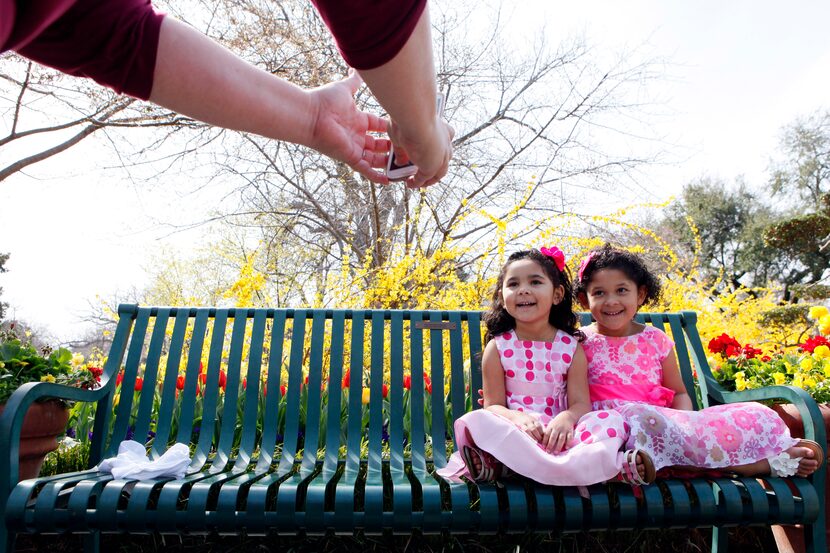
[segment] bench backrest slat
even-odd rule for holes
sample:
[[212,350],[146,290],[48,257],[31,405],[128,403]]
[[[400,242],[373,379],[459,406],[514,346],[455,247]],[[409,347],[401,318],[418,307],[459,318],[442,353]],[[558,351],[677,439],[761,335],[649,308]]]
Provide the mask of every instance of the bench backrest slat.
[[301,473],[305,476],[313,472],[316,463],[318,446],[320,446],[321,398],[323,357],[325,342],[325,312],[317,310],[313,312],[311,332],[307,391],[305,412],[306,412],[304,447]]
[[265,380],[262,443],[257,469],[261,471],[270,466],[274,459],[274,453],[278,439],[279,423],[279,409],[281,401],[281,389],[280,391],[285,326],[287,314],[285,310],[276,310],[273,315],[267,370]]
[[181,392],[181,407],[177,437],[176,442],[189,443],[193,435],[197,396],[200,384],[199,379],[201,364],[201,356],[208,324],[209,310],[205,308],[196,309],[190,341],[186,371],[184,377],[184,386]]
[[307,310],[295,310],[290,335],[291,344],[288,370],[286,413],[283,447],[280,460],[279,469],[281,473],[288,473],[292,469],[298,450],[300,433],[302,430],[300,424],[300,403],[302,390],[303,376],[302,367],[303,363],[305,331],[307,316]]
[[189,314],[187,310],[181,309],[175,314],[174,327],[170,343],[162,388],[164,392],[162,396],[158,410],[158,418],[155,429],[155,436],[150,454],[152,459],[158,457],[165,452],[172,427],[176,398],[177,380],[186,331],[189,321]]
[[243,433],[240,442],[238,459],[236,465],[240,469],[252,459],[258,445],[258,432],[259,388],[261,378],[267,311],[260,309],[254,312],[253,321],[251,332],[247,368],[243,382],[244,408],[242,429]]
[[404,469],[404,425],[405,407],[403,403],[404,394],[403,393],[404,339],[403,312],[396,311],[392,313],[390,320],[390,377],[388,397],[389,405],[389,425],[390,469],[393,475],[402,473]]
[[[431,435],[433,447],[432,459],[436,467],[444,467],[447,461],[443,446],[446,435],[446,431],[444,419],[444,410],[445,406],[443,384],[445,380],[445,374],[443,362],[443,341],[441,331],[431,327],[429,331],[430,339],[430,371],[433,389],[431,396]],[[429,321],[434,324],[442,322],[441,313],[434,311],[429,313]]]
[[110,440],[103,456],[105,458],[116,456],[120,442],[125,439],[130,422],[130,415],[134,397],[133,390],[129,389],[129,384],[134,383],[140,367],[145,337],[149,324],[150,308],[139,308],[135,316],[135,322],[123,371],[123,381],[126,386],[121,388],[115,412],[114,426],[110,436]]
[[[211,336],[208,360],[204,381],[203,394],[203,416],[200,422],[199,440],[197,446],[197,454],[206,461],[210,452],[216,432],[216,420],[213,414],[217,413],[220,369],[220,365],[222,360],[225,341],[225,332],[228,321],[228,309],[217,309],[214,316],[214,323],[211,329]],[[220,443],[211,464],[215,467],[222,467],[228,459],[222,457],[226,454]]]
[[166,330],[170,314],[170,308],[158,309],[153,327],[144,370],[144,378],[143,387],[147,387],[148,393],[142,393],[139,399],[138,407],[133,426],[133,435],[136,441],[143,442],[149,435],[155,398],[154,394],[148,392],[151,390],[155,390],[161,358],[166,344]]
[[331,478],[338,468],[339,450],[341,443],[341,426],[340,422],[342,402],[338,398],[342,397],[343,389],[345,341],[345,311],[337,310],[332,314],[331,333],[331,343],[329,369],[329,399],[327,407],[326,424],[326,448],[323,469],[323,476],[327,479]]
[[362,421],[362,398],[363,380],[362,376],[364,353],[364,336],[365,324],[364,311],[353,311],[351,322],[351,340],[350,349],[348,411],[345,475],[356,479],[360,466],[361,433]]
[[[410,414],[425,413],[425,394],[424,349],[423,330],[418,327],[418,323],[422,323],[424,319],[422,310],[410,313],[410,370],[411,378],[410,401]],[[426,431],[424,416],[411,416],[410,438],[412,462],[412,469],[422,474],[427,471],[425,446]]]

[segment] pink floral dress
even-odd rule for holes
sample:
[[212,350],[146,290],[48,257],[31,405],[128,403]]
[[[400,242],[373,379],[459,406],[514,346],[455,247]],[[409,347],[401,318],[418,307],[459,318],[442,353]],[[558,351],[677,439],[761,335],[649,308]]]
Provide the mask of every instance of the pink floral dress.
[[[472,446],[488,452],[515,472],[544,484],[584,486],[608,480],[620,472],[623,456],[620,450],[626,438],[623,419],[620,414],[612,410],[591,412],[580,418],[575,427],[575,436],[564,451],[557,454],[547,453],[542,445],[507,419],[486,409],[478,409],[459,418],[454,425],[457,447]],[[552,342],[519,340],[512,331],[494,337],[505,374],[506,406],[538,418],[544,426],[567,407],[567,373],[579,341],[562,331],[558,331]],[[437,471],[439,475],[454,481],[460,476],[468,474],[462,457],[456,451],[447,466]]]
[[647,326],[638,334],[625,337],[611,337],[598,334],[594,326],[582,329],[588,338],[582,343],[588,360],[588,375],[593,409],[614,408],[622,414],[629,428],[627,448],[640,448],[650,454],[657,469],[668,466],[689,466],[703,468],[720,468],[746,464],[777,456],[797,443],[782,420],[774,411],[759,403],[750,402],[716,406],[696,411],[679,410],[670,408],[674,392],[663,387],[662,361],[673,352],[673,341],[656,327]]

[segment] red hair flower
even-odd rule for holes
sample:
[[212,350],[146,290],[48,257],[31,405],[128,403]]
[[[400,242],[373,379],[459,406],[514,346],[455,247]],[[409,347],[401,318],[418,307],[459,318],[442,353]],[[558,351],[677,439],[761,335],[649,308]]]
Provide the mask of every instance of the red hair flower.
[[556,246],[552,246],[551,248],[541,247],[539,251],[544,255],[551,258],[554,262],[559,271],[563,271],[566,265],[565,256],[563,252]]

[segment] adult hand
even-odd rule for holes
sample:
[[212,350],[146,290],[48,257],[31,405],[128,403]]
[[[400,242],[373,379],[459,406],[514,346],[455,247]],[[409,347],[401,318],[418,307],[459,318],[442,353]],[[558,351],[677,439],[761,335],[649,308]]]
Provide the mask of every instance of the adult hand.
[[452,156],[452,140],[455,134],[453,128],[436,115],[432,126],[432,131],[426,139],[417,140],[408,137],[406,131],[393,121],[389,125],[389,135],[396,148],[396,155],[401,164],[405,163],[410,160],[417,166],[418,170],[416,174],[405,181],[408,188],[424,188],[436,183],[447,173],[450,160]]
[[356,171],[371,181],[382,184],[388,184],[388,179],[384,173],[375,169],[385,167],[390,145],[390,140],[377,138],[370,133],[387,131],[387,121],[370,113],[358,110],[353,97],[363,81],[356,71],[351,70],[349,76],[345,79],[319,87],[310,91],[315,112],[313,121],[311,147],[337,160],[344,162]]

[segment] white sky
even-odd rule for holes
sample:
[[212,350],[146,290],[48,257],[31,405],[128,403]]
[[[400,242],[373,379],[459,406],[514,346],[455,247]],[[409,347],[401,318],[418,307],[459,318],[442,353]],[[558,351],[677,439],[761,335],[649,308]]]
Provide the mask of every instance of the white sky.
[[[704,173],[730,180],[743,174],[750,185],[762,185],[782,127],[793,119],[830,106],[830,3],[826,0],[794,1],[703,1],[672,2],[667,0],[555,2],[545,0],[521,3],[513,14],[513,32],[519,42],[542,23],[552,44],[560,37],[582,33],[595,50],[612,55],[619,50],[641,47],[668,60],[667,77],[649,94],[666,100],[656,124],[659,134],[669,138],[675,163],[645,168],[639,183],[655,190],[654,199],[667,199],[691,179]],[[92,175],[88,167],[113,163],[100,157],[101,145],[88,140],[50,161],[0,183],[0,252],[10,252],[9,272],[0,276],[1,300],[11,303],[11,315],[47,330],[60,341],[79,336],[78,317],[96,297],[142,287],[152,255],[163,248],[173,252],[198,242],[202,230],[171,235],[155,221],[196,220],[206,198],[178,196],[175,184],[148,189],[144,185]]]

